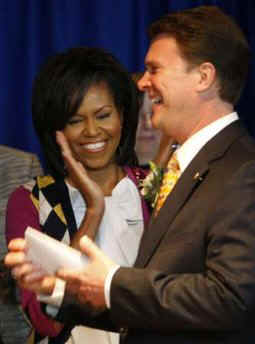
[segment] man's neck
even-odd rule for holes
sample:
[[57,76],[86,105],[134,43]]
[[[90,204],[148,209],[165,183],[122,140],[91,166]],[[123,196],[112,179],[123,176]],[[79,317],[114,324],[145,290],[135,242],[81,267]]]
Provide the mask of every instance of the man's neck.
[[181,139],[181,141],[177,140],[180,144],[184,143],[186,140],[197,132],[214,122],[219,119],[233,112],[234,110],[233,105],[229,103],[221,101],[213,101],[215,102],[211,103],[204,104],[204,106],[200,108],[200,115],[196,117],[199,119],[194,123],[193,127],[188,129],[190,130],[186,132],[186,134]]

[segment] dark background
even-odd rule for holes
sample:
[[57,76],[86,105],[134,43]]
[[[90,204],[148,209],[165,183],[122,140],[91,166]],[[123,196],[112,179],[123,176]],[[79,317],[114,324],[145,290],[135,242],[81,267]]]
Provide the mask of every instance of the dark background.
[[[255,0],[214,0],[209,1],[183,0],[0,0],[0,139],[0,143],[37,153],[41,156],[39,144],[35,135],[31,118],[31,95],[32,81],[41,64],[47,56],[74,46],[86,45],[104,47],[118,57],[131,73],[143,69],[143,60],[148,47],[147,28],[150,23],[164,14],[175,10],[193,7],[200,5],[216,5],[235,18],[245,33],[254,55],[255,49]],[[251,133],[255,136],[255,121],[253,111],[253,102],[255,87],[255,60],[253,56],[249,77],[237,109]]]

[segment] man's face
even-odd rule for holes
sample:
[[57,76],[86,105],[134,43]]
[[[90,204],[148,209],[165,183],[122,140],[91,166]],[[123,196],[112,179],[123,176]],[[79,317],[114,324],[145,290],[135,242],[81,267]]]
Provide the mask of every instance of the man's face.
[[146,56],[145,61],[146,70],[144,75],[138,83],[140,89],[147,92],[152,102],[152,125],[161,130],[166,134],[180,141],[186,139],[186,136],[192,131],[194,124],[194,109],[196,93],[195,88],[197,84],[199,76],[196,68],[189,68],[188,64],[181,55],[175,39],[165,35],[159,35],[152,43]]

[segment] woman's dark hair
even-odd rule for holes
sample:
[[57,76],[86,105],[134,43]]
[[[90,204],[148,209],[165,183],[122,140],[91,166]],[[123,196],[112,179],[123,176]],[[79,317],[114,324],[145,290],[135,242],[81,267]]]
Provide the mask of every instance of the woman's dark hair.
[[47,167],[52,175],[56,178],[65,176],[64,164],[61,153],[55,138],[55,131],[64,129],[70,118],[76,113],[80,106],[83,99],[90,87],[103,83],[107,86],[118,112],[123,116],[122,131],[120,142],[116,152],[116,163],[121,166],[126,165],[137,165],[138,161],[134,150],[139,108],[137,90],[136,86],[129,73],[113,55],[99,48],[77,47],[49,58],[43,66],[35,79],[33,87],[32,104],[32,112],[34,127],[39,138],[45,155]]

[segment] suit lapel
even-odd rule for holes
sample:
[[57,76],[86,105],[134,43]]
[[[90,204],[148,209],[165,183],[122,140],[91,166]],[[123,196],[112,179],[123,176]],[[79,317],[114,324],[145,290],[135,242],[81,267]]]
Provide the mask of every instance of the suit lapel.
[[182,175],[178,181],[175,187],[167,198],[159,213],[157,217],[152,219],[147,230],[146,229],[142,238],[141,243],[142,251],[140,250],[137,258],[135,266],[140,267],[145,266],[149,259],[157,248],[165,234],[169,228],[171,223],[174,219],[191,194],[198,184],[202,181],[208,170],[208,166],[207,163],[198,162],[192,166],[192,169],[186,170]]
[[206,180],[206,176],[210,168],[210,162],[220,158],[232,143],[235,140],[246,133],[245,129],[240,125],[240,121],[236,121],[224,129],[205,145],[193,160],[181,176],[173,190],[167,198],[157,217],[152,219],[141,240],[140,248],[135,265],[137,267],[144,267],[148,262],[157,248],[166,233],[172,230],[179,230],[171,228],[171,224],[180,210],[191,196],[195,189]]

